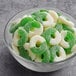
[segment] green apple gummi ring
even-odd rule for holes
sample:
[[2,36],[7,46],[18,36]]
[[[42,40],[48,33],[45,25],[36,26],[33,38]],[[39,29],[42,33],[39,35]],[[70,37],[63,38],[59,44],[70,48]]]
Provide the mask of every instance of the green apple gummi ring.
[[48,13],[46,13],[46,17],[44,21],[42,22],[43,26],[43,27],[47,28],[48,27],[54,27],[53,23],[54,25],[54,20],[52,16]]
[[66,58],[66,54],[63,48],[57,45],[56,45],[51,48],[50,49],[50,62],[60,61],[65,59]]
[[20,56],[22,56],[24,58],[31,60],[31,59],[27,51],[28,50],[24,50],[26,49],[22,46],[18,46],[18,48]]
[[46,40],[48,44],[49,43],[51,45],[56,45],[60,43],[61,39],[61,34],[54,28],[50,28],[46,30],[45,30],[42,35]]
[[20,23],[12,23],[11,27],[10,28],[10,32],[13,33],[17,30],[15,29],[18,29],[18,27],[23,26],[27,23],[34,20],[32,17],[25,17],[18,22]]
[[47,49],[42,55],[42,62],[49,62],[50,60],[50,51]]
[[56,57],[54,59],[55,62],[61,61],[67,58],[65,57],[67,56],[65,51],[61,46],[60,49],[58,53],[60,55],[56,55]]
[[[38,35],[33,36],[30,40],[30,48],[32,52],[38,55],[40,55],[44,53],[47,49],[47,47],[46,42],[44,38]],[[45,48],[44,49],[44,47],[45,47]]]
[[42,55],[38,55],[35,60],[37,62],[45,62],[45,63],[50,61],[50,51],[48,49],[47,47],[47,49]]
[[24,28],[28,33],[31,29],[32,30],[35,28],[40,28],[40,23],[39,22],[34,20],[35,21],[32,21],[28,23],[24,26]]
[[41,21],[44,21],[46,17],[46,15],[45,11],[41,12],[42,11],[38,11],[36,12],[35,12],[31,14],[33,18],[41,23],[43,22]]
[[71,53],[71,49],[75,43],[75,37],[73,33],[69,31],[61,31],[61,34],[62,38],[60,44],[64,49],[65,47],[65,51],[67,54]]
[[42,24],[37,21],[32,21],[28,23],[24,26],[24,29],[28,32],[28,36],[31,37],[35,35],[41,35],[43,32],[43,28]]
[[36,54],[33,53],[30,49],[30,44],[28,43],[26,43],[25,42],[24,47],[28,52],[28,53],[31,58],[31,60],[35,60],[36,58]]
[[26,31],[21,27],[19,27],[15,32],[14,34],[13,41],[16,46],[23,46],[24,44],[28,39],[28,35]]
[[70,47],[69,48],[65,48],[65,52],[68,54],[72,52],[71,50],[75,43],[75,37],[73,33],[69,31],[67,31],[67,35],[65,36],[65,40],[69,43]]
[[23,26],[27,23],[34,20],[32,17],[25,17],[20,21],[20,25]]

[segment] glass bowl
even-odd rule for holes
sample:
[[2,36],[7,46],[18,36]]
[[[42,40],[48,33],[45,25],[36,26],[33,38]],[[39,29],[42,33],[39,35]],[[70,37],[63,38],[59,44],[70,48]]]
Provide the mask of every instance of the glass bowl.
[[5,43],[13,57],[22,65],[27,68],[34,71],[41,72],[50,72],[58,70],[68,65],[70,64],[68,63],[72,63],[71,62],[76,55],[76,54],[74,54],[68,58],[64,60],[59,62],[47,63],[34,62],[29,60],[25,59],[17,54],[11,47],[12,37],[11,33],[9,32],[10,24],[10,23],[19,18],[20,18],[25,15],[28,14],[28,15],[35,11],[39,10],[40,9],[50,9],[48,10],[52,9],[56,11],[56,12],[60,12],[61,13],[65,16],[66,16],[72,21],[75,23],[76,22],[75,19],[74,19],[69,15],[55,8],[47,7],[43,7],[45,8],[36,8],[22,11],[18,13],[10,19],[5,27],[4,32],[4,39]]

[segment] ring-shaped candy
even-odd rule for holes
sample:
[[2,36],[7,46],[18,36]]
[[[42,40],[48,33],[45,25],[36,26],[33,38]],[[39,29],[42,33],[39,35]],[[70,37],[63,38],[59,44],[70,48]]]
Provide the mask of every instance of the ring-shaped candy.
[[15,31],[14,35],[13,40],[14,45],[19,46],[23,46],[24,44],[28,39],[28,35],[26,31],[21,27],[20,27]]
[[[51,45],[56,45],[60,43],[61,39],[61,34],[54,28],[50,28],[46,30],[45,30],[43,34],[41,35],[46,39],[47,43],[49,43]],[[54,38],[53,39],[53,37],[54,37]]]
[[[37,35],[33,36],[30,40],[30,48],[32,52],[38,55],[40,55],[44,53],[46,51],[47,47],[45,39],[39,35]],[[44,49],[44,47],[45,47],[45,48]]]
[[65,50],[61,47],[60,46],[59,55],[58,57],[56,54],[56,57],[54,59],[55,62],[60,61],[66,59],[66,55]]
[[50,60],[50,52],[47,48],[47,52],[46,50],[43,54],[42,62],[49,62]]
[[55,23],[57,23],[58,18],[58,14],[54,11],[53,10],[49,10],[49,14],[53,17]]
[[24,26],[25,24],[29,22],[34,20],[32,17],[28,16],[27,16],[23,18],[18,21],[12,23],[11,27],[10,28],[10,32],[13,33],[18,29],[18,27]]
[[31,60],[30,56],[29,55],[27,50],[22,46],[18,46],[19,54],[21,56],[24,58]]
[[65,42],[65,36],[67,35],[67,31],[62,30],[61,33],[61,40],[60,45],[64,48],[69,48],[69,44],[66,40]]
[[24,27],[24,28],[28,33],[29,38],[30,38],[35,35],[41,35],[43,32],[43,27],[41,23],[37,21],[31,21],[31,22],[26,24]]
[[[66,54],[63,48],[57,45],[56,45],[50,48],[50,61],[52,62],[57,61],[60,60],[58,61],[65,59],[66,58]],[[57,60],[56,61],[56,59],[57,59]]]
[[58,19],[60,23],[66,24],[68,26],[72,28],[74,27],[74,23],[73,22],[68,20],[63,16],[59,16],[59,19]]
[[44,28],[49,27],[55,27],[53,25],[54,21],[53,17],[48,13],[46,13],[47,15],[46,14],[46,19],[47,20],[43,21],[42,25],[43,23],[43,27],[46,27]]
[[72,32],[68,31],[67,30],[67,35],[65,36],[65,40],[68,42],[70,47],[69,48],[65,48],[66,53],[69,54],[73,52],[71,50],[72,48],[76,42],[75,40],[75,36]]
[[29,43],[25,43],[24,46],[24,48],[28,51],[29,55],[33,61],[34,60],[36,59],[36,54],[33,53],[30,49],[30,44]]
[[50,44],[52,45],[56,45],[60,43],[61,39],[61,35],[57,30],[55,33],[55,38],[50,39]]
[[[43,55],[43,58],[41,58],[41,55],[38,55],[34,53],[30,50],[30,46],[29,43],[25,43],[24,46],[24,48],[28,51],[29,55],[33,61],[34,60],[36,62],[49,62],[50,58],[50,54],[49,50],[45,51],[42,55]],[[46,50],[46,47],[45,48]]]
[[34,54],[30,49],[30,44],[29,43],[25,43],[24,46],[24,48],[28,51],[29,55],[33,61],[34,60],[36,62],[42,62],[41,56]]
[[45,63],[50,61],[50,52],[47,48],[47,52],[46,50],[41,56],[39,54],[36,58],[35,61],[38,62],[45,62]]

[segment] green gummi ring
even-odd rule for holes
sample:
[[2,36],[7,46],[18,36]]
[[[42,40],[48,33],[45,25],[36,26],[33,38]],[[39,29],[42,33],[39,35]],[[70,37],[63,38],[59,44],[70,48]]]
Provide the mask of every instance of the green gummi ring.
[[40,28],[40,23],[39,22],[34,20],[35,21],[31,21],[26,24],[25,24],[24,28],[28,33],[31,29],[32,30],[35,28]]
[[20,22],[20,26],[23,26],[27,23],[34,20],[32,17],[27,17],[23,18]]
[[69,43],[70,47],[69,48],[65,48],[65,52],[68,54],[71,53],[71,50],[73,46],[75,43],[75,37],[73,33],[69,31],[67,31],[67,36],[66,34],[65,41],[67,41]]
[[50,62],[53,62],[55,57],[57,57],[55,56],[60,54],[58,54],[60,47],[56,45],[49,49],[50,51]]
[[30,48],[32,52],[38,55],[40,55],[44,53],[46,51],[47,47],[46,43],[44,38],[38,35],[33,36],[30,40]]
[[24,44],[28,39],[28,35],[26,31],[21,27],[20,26],[16,32],[17,32],[17,36],[15,33],[14,38],[16,37],[16,38],[18,42],[17,41],[18,46],[23,46]]
[[38,47],[32,47],[31,50],[32,52],[38,55],[40,55],[44,53],[46,50],[47,52],[47,46],[45,42],[39,45],[41,46]]
[[41,35],[43,32],[43,28],[42,24],[37,21],[33,20],[35,21],[32,21],[28,23],[24,26],[24,28],[28,33],[29,38],[30,38],[35,35]]
[[41,23],[45,20],[46,20],[47,13],[46,15],[45,11],[41,12],[43,11],[38,11],[33,13],[32,12],[32,16],[35,20],[40,22]]
[[17,27],[23,26],[27,23],[34,20],[34,19],[30,17],[26,17],[24,18],[18,23],[19,22],[15,23],[12,23],[9,31],[11,32],[9,33],[13,33],[19,28]]
[[51,45],[56,45],[60,43],[61,39],[61,34],[54,28],[50,28],[46,30],[45,30],[42,35],[46,40],[48,44],[49,43]]
[[48,44],[49,42],[52,36],[53,38],[54,36],[55,31],[56,33],[56,29],[52,28],[48,28],[50,29],[45,30],[42,35],[46,40]]
[[42,56],[42,62],[49,62],[50,60],[50,51],[48,49],[42,54],[43,58]]
[[31,59],[27,51],[28,50],[25,50],[23,46],[19,46],[18,48],[20,56],[22,56],[24,58],[31,60]]

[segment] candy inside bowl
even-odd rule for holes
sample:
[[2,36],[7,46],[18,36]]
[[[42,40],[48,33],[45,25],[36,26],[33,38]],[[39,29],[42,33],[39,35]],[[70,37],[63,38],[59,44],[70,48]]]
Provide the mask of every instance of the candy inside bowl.
[[72,17],[57,9],[53,8],[52,8],[46,7],[48,8],[37,8],[23,11],[19,13],[9,20],[6,26],[5,27],[4,34],[4,38],[6,46],[9,48],[10,52],[17,61],[25,67],[27,67],[29,69],[40,72],[49,72],[54,71],[60,69],[65,66],[70,64],[69,63],[73,60],[74,56],[75,58],[76,42],[76,38],[75,40],[76,34],[75,21]]

